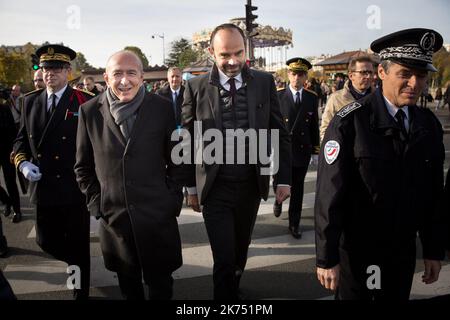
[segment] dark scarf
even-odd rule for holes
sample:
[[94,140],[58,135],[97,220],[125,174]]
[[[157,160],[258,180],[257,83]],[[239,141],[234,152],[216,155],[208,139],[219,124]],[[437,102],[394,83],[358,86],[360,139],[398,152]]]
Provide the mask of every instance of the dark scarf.
[[120,102],[120,101],[110,88],[107,89],[106,94],[110,109],[111,114],[126,140],[128,140],[134,124],[136,117],[136,113],[143,101],[145,96],[145,91],[144,86],[141,86],[136,95],[131,101],[127,102]]
[[348,81],[348,84],[350,92],[355,99],[356,100],[362,99],[364,97],[371,93],[371,87],[370,87],[363,93],[358,92],[353,86],[351,81]]

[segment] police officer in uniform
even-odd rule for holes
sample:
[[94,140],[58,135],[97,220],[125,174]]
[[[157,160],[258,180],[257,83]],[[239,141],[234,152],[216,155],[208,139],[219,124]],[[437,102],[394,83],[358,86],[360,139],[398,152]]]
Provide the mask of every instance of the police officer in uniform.
[[[301,232],[299,228],[301,216],[304,190],[304,182],[311,156],[313,154],[313,162],[317,163],[317,157],[320,142],[319,135],[318,110],[318,98],[315,92],[305,89],[303,86],[307,78],[308,71],[313,66],[305,59],[299,57],[290,59],[286,62],[288,69],[289,84],[287,88],[277,92],[280,103],[281,111],[285,123],[292,137],[292,176],[291,197],[289,205],[289,231],[294,238],[301,239]],[[279,217],[282,212],[282,204],[278,204],[275,200],[274,207],[274,216]],[[275,175],[274,182],[274,186],[277,184]]]
[[438,279],[444,251],[442,212],[438,207],[443,188],[443,169],[444,151],[442,126],[431,111],[417,107],[416,103],[426,83],[428,71],[437,71],[432,64],[432,54],[441,48],[444,39],[438,32],[428,29],[406,29],[383,37],[371,43],[371,49],[379,54],[381,62],[377,70],[383,86],[373,93],[341,109],[332,120],[325,134],[320,153],[315,207],[317,276],[323,286],[336,291],[336,299],[395,300],[408,300],[415,270],[417,233],[421,241],[425,270],[421,280],[427,285]]
[[21,118],[21,126],[14,147],[15,156],[14,161],[17,168],[30,182],[29,189],[32,203],[36,205],[36,241],[43,250],[58,259],[79,267],[81,272],[81,288],[75,287],[74,294],[75,299],[87,299],[89,292],[90,254],[89,245],[89,214],[87,209],[85,197],[80,191],[77,185],[73,168],[75,163],[76,145],[76,138],[79,106],[92,97],[87,92],[72,89],[68,84],[68,77],[71,71],[70,61],[76,57],[76,53],[70,48],[59,45],[45,45],[37,50],[36,54],[40,59],[40,66],[43,72],[44,81],[47,87],[27,94],[25,98]]

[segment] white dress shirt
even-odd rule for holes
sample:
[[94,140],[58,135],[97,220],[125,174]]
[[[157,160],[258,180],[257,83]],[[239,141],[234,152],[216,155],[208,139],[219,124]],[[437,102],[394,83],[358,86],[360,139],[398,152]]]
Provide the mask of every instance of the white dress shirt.
[[[389,113],[394,119],[397,123],[397,118],[395,118],[395,116],[397,112],[400,108],[397,107],[393,104],[385,97],[383,96],[384,99],[386,103],[387,109]],[[409,131],[409,113],[408,106],[405,106],[401,108],[404,111],[405,115],[404,125],[408,133]]]
[[298,91],[296,90],[289,85],[289,88],[293,96],[293,100],[295,104],[296,98],[296,96],[297,92],[301,93],[299,94],[300,104],[302,100],[303,87],[299,90]]
[[[57,95],[56,96],[56,104],[55,108],[57,106],[60,100],[68,85],[66,84],[63,88],[53,94]],[[52,106],[52,96],[51,98],[52,93],[47,88],[47,104],[46,108],[47,112],[49,111],[51,106]]]

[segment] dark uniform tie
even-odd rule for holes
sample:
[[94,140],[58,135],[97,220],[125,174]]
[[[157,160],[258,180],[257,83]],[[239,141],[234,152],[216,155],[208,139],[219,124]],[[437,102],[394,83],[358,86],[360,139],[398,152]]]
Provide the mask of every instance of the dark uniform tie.
[[295,110],[298,111],[300,107],[301,102],[300,97],[300,93],[298,90],[295,95]]
[[295,103],[297,107],[300,105],[300,93],[298,90],[296,93]]
[[230,93],[232,100],[232,105],[235,105],[236,88],[235,82],[235,78],[230,78],[228,81],[228,82],[230,85]]
[[55,94],[51,94],[52,103],[50,107],[47,111],[47,121],[49,121],[51,117],[51,116],[55,110],[56,108],[56,96]]
[[406,115],[402,109],[399,109],[395,115],[395,119],[396,118],[401,131],[401,136],[402,141],[406,142],[408,139],[408,133],[405,126],[405,121]]

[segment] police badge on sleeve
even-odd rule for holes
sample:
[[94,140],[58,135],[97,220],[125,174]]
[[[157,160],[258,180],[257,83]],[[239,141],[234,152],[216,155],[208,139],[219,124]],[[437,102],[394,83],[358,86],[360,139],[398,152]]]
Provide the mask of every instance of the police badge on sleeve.
[[325,159],[328,164],[332,164],[337,158],[340,150],[340,146],[338,142],[334,140],[327,141],[324,147],[324,153]]

